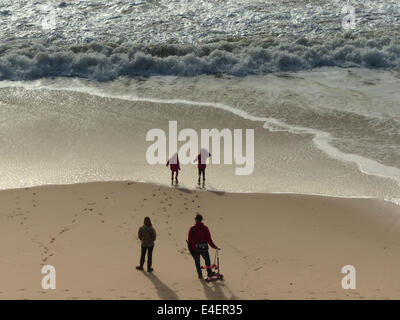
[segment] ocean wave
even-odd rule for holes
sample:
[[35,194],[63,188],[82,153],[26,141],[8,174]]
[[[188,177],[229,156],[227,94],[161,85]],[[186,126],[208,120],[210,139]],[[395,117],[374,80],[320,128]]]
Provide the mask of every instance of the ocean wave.
[[397,37],[381,37],[377,39],[365,37],[348,38],[344,36],[331,39],[327,41],[302,38],[293,41],[274,38],[250,40],[226,41],[194,45],[172,44],[137,44],[130,42],[117,43],[107,42],[93,42],[77,45],[68,45],[24,43],[16,44],[5,43],[0,46],[0,80],[31,80],[46,77],[78,77],[101,81],[112,80],[120,76],[143,76],[166,75],[184,76],[211,75],[232,75],[236,76],[259,75],[276,72],[308,70],[324,66],[378,68],[400,68],[400,43]]

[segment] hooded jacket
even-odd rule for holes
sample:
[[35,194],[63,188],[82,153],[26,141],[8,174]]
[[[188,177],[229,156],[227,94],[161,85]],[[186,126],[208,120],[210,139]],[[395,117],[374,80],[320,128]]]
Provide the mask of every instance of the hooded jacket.
[[154,246],[154,242],[156,239],[156,233],[155,229],[151,226],[143,225],[143,226],[139,228],[138,234],[138,238],[141,240],[141,245],[144,247],[150,247]]
[[176,171],[181,170],[179,160],[179,158],[175,156],[173,157],[169,160],[168,161],[166,165],[168,166],[168,165],[170,166],[170,170],[172,171]]
[[198,159],[194,160],[198,162],[197,168],[198,166],[198,169],[205,169],[206,167],[206,163],[202,163],[202,154],[205,161],[206,161],[209,156],[210,158],[211,154],[211,153],[207,152],[209,153],[207,153],[201,154],[203,153],[198,154],[197,158]]

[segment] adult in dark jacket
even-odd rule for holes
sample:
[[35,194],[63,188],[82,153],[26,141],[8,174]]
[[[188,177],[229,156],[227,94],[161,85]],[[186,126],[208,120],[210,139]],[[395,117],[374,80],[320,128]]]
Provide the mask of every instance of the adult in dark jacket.
[[[191,253],[194,259],[196,268],[198,275],[199,279],[203,279],[201,266],[200,265],[200,256],[202,256],[205,261],[206,266],[209,267],[210,265],[210,258],[208,249],[208,245],[215,249],[220,250],[214,243],[211,237],[210,231],[207,226],[202,223],[203,218],[201,214],[197,214],[195,218],[195,225],[190,228],[188,235],[188,246]],[[207,273],[209,277],[214,274],[211,269],[207,269]],[[206,249],[201,250],[201,247],[207,242]]]
[[140,265],[135,268],[138,270],[143,270],[143,266],[145,261],[146,251],[147,253],[147,272],[153,272],[152,263],[152,254],[154,246],[154,242],[156,239],[156,232],[153,226],[149,217],[145,217],[143,226],[139,228],[138,235],[139,240],[141,240],[141,252]]

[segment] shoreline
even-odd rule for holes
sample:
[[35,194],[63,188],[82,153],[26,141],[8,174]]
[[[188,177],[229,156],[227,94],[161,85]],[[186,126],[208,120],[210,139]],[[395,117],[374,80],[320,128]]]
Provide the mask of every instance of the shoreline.
[[[55,79],[16,83],[0,82],[3,102],[11,106],[16,103],[28,108],[29,112],[41,113],[41,117],[24,119],[16,128],[10,127],[7,141],[2,148],[12,151],[5,158],[3,174],[9,177],[11,184],[17,186],[29,173],[32,185],[42,181],[49,183],[77,183],[80,176],[88,179],[100,177],[105,180],[119,181],[124,179],[154,182],[163,182],[159,178],[165,171],[163,167],[150,167],[142,160],[149,144],[145,139],[145,132],[153,128],[167,129],[167,122],[172,119],[176,120],[180,129],[188,127],[198,131],[203,128],[250,128],[255,130],[255,167],[253,176],[233,177],[233,167],[213,165],[216,187],[232,192],[283,192],[313,194],[342,197],[365,196],[376,198],[385,198],[394,203],[400,203],[397,161],[381,162],[378,158],[368,157],[331,141],[335,134],[331,127],[330,109],[325,110],[326,114],[321,129],[305,121],[314,115],[314,111],[300,119],[290,117],[294,110],[305,111],[290,97],[287,108],[270,93],[286,96],[286,92],[278,89],[286,84],[291,95],[301,95],[298,80],[310,78],[316,71],[321,83],[314,84],[316,90],[333,77],[332,84],[336,91],[342,90],[341,85],[330,73],[337,74],[353,86],[352,73],[368,81],[373,76],[364,70],[351,69],[349,73],[335,69],[323,69],[311,72],[304,72],[282,79],[274,75],[236,79],[215,79],[211,77],[177,78],[151,77],[143,82],[136,79],[121,78],[109,83],[96,83],[77,78],[69,79]],[[341,103],[337,109],[356,117],[343,126],[354,127],[363,116],[359,109],[341,110]],[[180,181],[189,185],[195,178],[196,170],[193,170]],[[378,89],[388,82],[392,77],[382,72]],[[27,139],[24,133],[27,127],[31,127],[34,134]],[[269,86],[261,86],[265,77],[271,80]],[[26,99],[26,95],[36,97],[37,104]],[[205,84],[211,82],[219,90],[212,90]],[[45,160],[49,166],[44,171],[40,164]],[[374,167],[372,171],[362,169],[365,165]],[[60,138],[65,142],[65,148],[59,145]],[[67,102],[51,104],[54,99]],[[231,86],[238,88],[234,93],[229,91]],[[9,111],[12,115],[16,109],[9,107]],[[263,99],[273,99],[266,105]],[[228,92],[221,99],[220,92]],[[259,96],[250,90],[253,86]],[[104,148],[109,148],[109,154],[104,152]],[[311,110],[318,107],[311,104]],[[238,107],[238,102],[244,106]]]
[[194,185],[191,187],[184,185],[176,187],[172,187],[167,183],[162,183],[145,181],[131,180],[107,180],[103,181],[92,181],[72,183],[48,184],[12,188],[0,189],[0,193],[7,191],[16,191],[25,189],[61,187],[65,186],[84,185],[110,183],[133,183],[137,184],[150,185],[158,187],[192,191],[193,192],[218,192],[235,195],[237,194],[254,195],[286,195],[311,197],[315,197],[341,199],[352,199],[361,200],[365,199],[392,204],[396,206],[400,206],[400,199],[391,199],[368,196],[356,195],[338,195],[324,194],[308,193],[286,192],[251,191],[227,191],[210,188],[200,188]]
[[[0,86],[0,89],[12,87],[18,88],[20,87],[26,90],[48,90],[58,92],[69,92],[77,94],[84,94],[105,99],[112,99],[137,103],[137,102],[166,105],[185,105],[191,108],[204,107],[219,111],[227,112],[232,116],[241,118],[241,120],[250,122],[256,124],[262,123],[262,127],[270,132],[286,132],[295,135],[299,135],[312,136],[311,140],[315,149],[321,152],[330,159],[338,161],[342,165],[350,164],[356,167],[359,172],[365,175],[392,181],[400,185],[400,169],[394,166],[382,163],[374,159],[371,159],[365,156],[342,151],[333,144],[335,138],[330,132],[319,129],[304,127],[300,125],[290,124],[276,118],[270,117],[255,116],[247,111],[233,107],[230,103],[220,102],[199,101],[184,98],[168,98],[153,96],[137,96],[129,94],[116,94],[103,91],[97,87],[92,87],[88,86],[83,88],[75,86],[55,87],[50,85],[34,86],[30,85],[30,81],[23,81],[8,87]],[[303,71],[303,76],[321,72],[326,72],[332,69],[336,71],[341,69],[337,67],[321,67],[313,70]],[[91,80],[74,78],[87,83],[91,83]],[[112,82],[125,79],[124,76],[110,81]],[[291,71],[292,76],[302,78],[295,72]],[[361,69],[363,73],[365,68],[350,68],[353,71]],[[257,78],[257,76],[249,75],[248,78]],[[63,81],[63,78],[57,78],[55,79]],[[55,81],[51,77],[50,82]],[[198,78],[198,75],[191,78]]]
[[[398,207],[383,201],[370,199],[349,199],[315,196],[271,194],[247,194],[192,190],[125,181],[36,187],[0,191],[0,229],[4,240],[0,245],[0,269],[1,279],[0,299],[248,299],[392,299],[400,297],[400,277],[396,271],[400,266],[400,219]],[[187,232],[197,212],[203,214],[214,241],[220,248],[221,271],[225,277],[225,281],[209,284],[199,281],[185,243]],[[153,259],[155,272],[151,274],[135,270],[139,257],[140,246],[135,236],[145,215],[150,216],[158,234]],[[341,266],[351,264],[357,268],[357,287],[354,291],[341,289]],[[42,265],[53,265],[57,272],[57,290],[41,289]],[[213,260],[214,250],[209,252]]]

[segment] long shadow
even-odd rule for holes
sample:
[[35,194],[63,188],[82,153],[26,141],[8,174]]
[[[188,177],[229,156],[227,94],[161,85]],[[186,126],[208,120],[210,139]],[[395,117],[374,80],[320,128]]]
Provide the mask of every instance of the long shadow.
[[219,196],[222,196],[226,194],[226,193],[225,191],[211,190],[207,190],[210,192],[215,194]]
[[237,300],[239,299],[226,284],[227,283],[223,282],[219,284],[221,285],[221,287],[225,288],[228,292],[230,294],[230,298],[228,299],[233,300]]
[[183,187],[176,187],[177,190],[187,193],[191,194],[192,192],[193,194],[193,191],[187,188]]
[[201,282],[203,286],[204,291],[207,298],[207,299],[212,300],[227,300],[231,299],[227,297],[224,293],[222,289],[223,285],[222,285],[216,281],[214,282],[210,282],[206,283],[203,279]]
[[177,300],[179,299],[175,292],[163,283],[157,276],[152,273],[143,272],[146,277],[152,282],[157,291],[158,296],[163,300]]
[[[206,190],[208,191],[215,194],[219,196],[222,196],[226,194],[226,192],[222,190],[218,190],[214,188],[214,187],[210,185],[210,186],[211,187]],[[203,188],[205,188],[205,182],[203,185]]]

